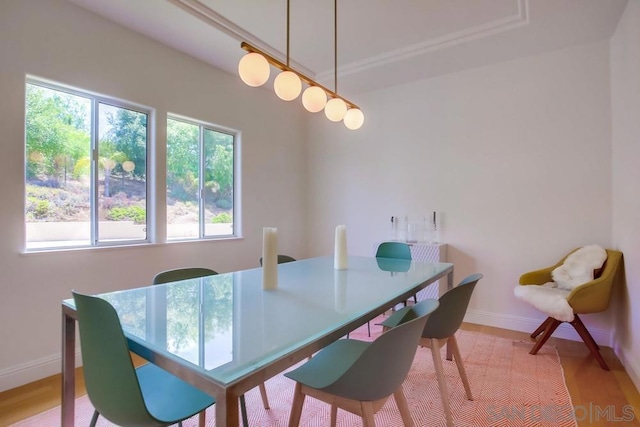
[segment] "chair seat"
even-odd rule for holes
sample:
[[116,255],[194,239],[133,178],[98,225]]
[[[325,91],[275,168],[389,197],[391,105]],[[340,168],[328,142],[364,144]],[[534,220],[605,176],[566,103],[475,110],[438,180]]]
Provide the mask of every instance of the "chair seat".
[[573,308],[569,304],[567,298],[572,291],[543,285],[531,285],[525,286],[519,285],[514,288],[514,294],[517,298],[530,304],[539,310],[556,319],[562,321],[570,322],[574,320],[574,313]]
[[329,345],[303,365],[292,371],[283,374],[289,378],[300,383],[316,389],[322,389],[332,384],[342,376],[365,351],[372,343],[349,339],[341,339]]
[[215,399],[170,373],[151,363],[138,367],[136,372],[145,403],[150,414],[155,418],[168,424],[172,424],[196,414],[206,407],[215,403]]

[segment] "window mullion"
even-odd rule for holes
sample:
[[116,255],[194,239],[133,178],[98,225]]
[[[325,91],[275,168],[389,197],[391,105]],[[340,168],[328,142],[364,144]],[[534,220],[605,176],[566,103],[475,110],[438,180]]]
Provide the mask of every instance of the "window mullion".
[[199,194],[198,193],[199,203],[199,227],[200,239],[205,237],[205,164],[204,130],[204,127],[199,125],[199,184],[198,188]]
[[99,116],[98,112],[99,104],[95,98],[91,98],[91,103],[91,186],[91,194],[90,198],[91,202],[91,239],[92,245],[97,245],[99,240],[98,215],[99,215],[98,203],[99,181],[99,149],[98,145],[99,125]]

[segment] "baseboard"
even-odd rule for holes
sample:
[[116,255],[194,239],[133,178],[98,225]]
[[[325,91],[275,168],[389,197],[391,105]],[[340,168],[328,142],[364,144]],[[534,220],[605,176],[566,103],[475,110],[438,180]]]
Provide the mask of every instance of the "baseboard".
[[[12,389],[47,377],[61,373],[61,354],[56,354],[5,369],[0,372],[0,392]],[[76,366],[81,366],[81,356],[79,350],[76,354]]]
[[620,361],[624,367],[631,380],[635,386],[636,390],[640,391],[640,365],[638,362],[637,357],[632,354],[628,351],[619,346],[615,346],[614,351]]
[[[468,310],[464,319],[465,322],[512,330],[531,333],[544,321],[544,318],[535,319],[487,312],[472,310]],[[613,347],[613,335],[612,331],[594,328],[589,327],[589,331],[595,340],[599,345]],[[574,341],[582,341],[573,327],[563,322],[553,334],[554,337],[566,339]]]

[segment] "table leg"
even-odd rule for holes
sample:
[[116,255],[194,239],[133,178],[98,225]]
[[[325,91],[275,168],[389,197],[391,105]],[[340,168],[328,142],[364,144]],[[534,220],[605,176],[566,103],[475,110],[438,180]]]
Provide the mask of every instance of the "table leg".
[[[453,288],[453,271],[451,271],[451,272],[447,274],[447,290],[449,290]],[[452,351],[451,347],[447,342],[446,353],[446,359],[450,361],[452,360]]]
[[61,406],[61,427],[71,427],[74,425],[75,395],[75,327],[76,321],[65,312],[63,307],[62,318],[62,383]]
[[239,427],[239,412],[238,397],[233,395],[231,391],[227,390],[223,395],[223,397],[217,397],[214,407],[215,408],[216,426]]

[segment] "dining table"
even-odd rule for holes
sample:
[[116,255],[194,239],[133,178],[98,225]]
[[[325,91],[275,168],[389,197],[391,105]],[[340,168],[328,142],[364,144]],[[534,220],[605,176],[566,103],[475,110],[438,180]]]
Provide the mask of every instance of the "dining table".
[[[263,289],[262,267],[203,277],[98,294],[115,308],[132,352],[168,371],[214,397],[216,426],[239,426],[239,396],[279,374],[362,325],[406,300],[428,285],[441,286],[440,294],[453,286],[453,264],[356,256],[348,256],[345,269],[334,269],[334,256],[323,256],[277,265],[277,281],[275,289]],[[64,299],[62,303],[62,378],[61,426],[74,425],[75,403],[76,308],[73,299]]]

